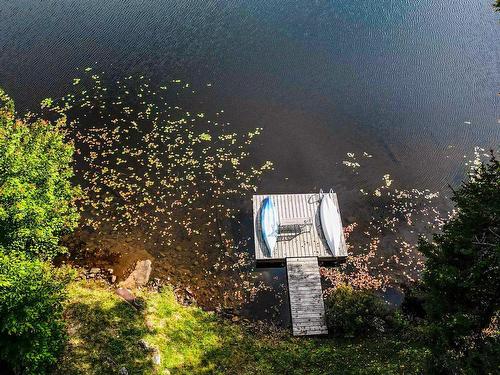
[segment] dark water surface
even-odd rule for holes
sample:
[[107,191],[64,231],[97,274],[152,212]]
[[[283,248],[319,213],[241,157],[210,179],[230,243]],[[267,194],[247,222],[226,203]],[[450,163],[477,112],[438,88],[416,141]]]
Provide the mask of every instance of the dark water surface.
[[370,152],[380,159],[380,170],[373,170],[373,179],[388,171],[412,185],[440,188],[456,178],[465,152],[469,154],[474,146],[490,147],[498,143],[500,122],[500,28],[498,15],[493,12],[489,0],[465,0],[458,3],[450,0],[272,1],[66,0],[0,0],[0,84],[17,100],[19,108],[29,108],[42,98],[64,93],[77,69],[97,63],[102,70],[122,76],[132,73],[146,74],[159,83],[176,78],[199,84],[210,82],[215,86],[207,100],[224,109],[228,120],[239,130],[261,125],[266,131],[257,157],[277,161],[277,173],[264,183],[269,191],[303,191],[332,186],[341,192],[352,188],[337,166],[347,152]]
[[[261,126],[265,131],[254,151],[256,160],[274,160],[277,169],[262,182],[261,192],[306,192],[332,187],[338,192],[344,214],[348,216],[360,208],[356,199],[360,184],[379,183],[382,175],[389,173],[405,186],[438,189],[461,179],[465,153],[470,156],[474,146],[493,147],[500,142],[500,16],[492,11],[491,0],[404,0],[267,1],[74,0],[0,0],[0,83],[15,100],[20,110],[27,110],[45,97],[56,97],[66,92],[79,67],[98,66],[100,70],[118,77],[136,73],[146,75],[159,84],[175,79],[191,82],[197,88],[213,83],[210,93],[202,92],[206,104],[224,109],[226,119],[239,131]],[[368,174],[353,180],[350,172],[341,165],[347,152],[373,154],[375,162]]]

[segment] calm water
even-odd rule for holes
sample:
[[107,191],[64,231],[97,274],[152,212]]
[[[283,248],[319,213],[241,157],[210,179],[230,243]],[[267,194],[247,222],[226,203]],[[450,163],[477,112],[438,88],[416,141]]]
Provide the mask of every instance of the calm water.
[[297,191],[333,186],[339,191],[349,191],[352,187],[344,171],[337,168],[346,153],[368,151],[380,160],[380,170],[373,170],[373,179],[388,171],[409,184],[438,188],[457,178],[463,155],[477,145],[487,147],[497,145],[500,138],[500,17],[492,11],[489,0],[465,0],[459,3],[449,0],[371,0],[361,3],[350,0],[320,1],[267,1],[71,0],[0,0],[0,83],[17,101],[20,108],[32,106],[42,98],[63,93],[79,68],[94,64],[117,77],[138,72],[152,77],[159,82],[179,78],[196,84],[213,83],[214,88],[205,100],[225,110],[228,119],[239,129],[261,126],[266,129],[266,136],[258,150],[259,158],[277,161],[277,173],[264,182],[266,190]]
[[[0,84],[16,99],[19,109],[26,109],[48,96],[54,97],[65,92],[79,69],[92,65],[117,77],[138,73],[147,75],[159,84],[172,79],[186,80],[199,87],[212,82],[212,90],[200,92],[206,104],[222,108],[237,131],[261,126],[266,130],[255,150],[256,160],[275,160],[277,170],[263,181],[261,189],[267,191],[305,191],[333,187],[339,192],[344,212],[348,215],[357,209],[356,196],[360,184],[380,182],[382,174],[389,173],[404,185],[439,189],[460,179],[465,154],[470,155],[474,146],[493,147],[500,142],[500,16],[491,10],[491,0],[403,0],[261,1],[79,0],[0,0]],[[353,180],[350,172],[340,165],[347,152],[359,154],[365,151],[374,155],[376,162],[369,174]]]

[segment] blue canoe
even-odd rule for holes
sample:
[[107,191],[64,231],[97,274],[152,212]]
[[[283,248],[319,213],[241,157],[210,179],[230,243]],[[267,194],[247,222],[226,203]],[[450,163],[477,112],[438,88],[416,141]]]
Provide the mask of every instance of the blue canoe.
[[276,245],[278,234],[279,220],[276,208],[271,197],[268,197],[263,200],[260,217],[262,232],[263,239],[268,249],[271,256]]

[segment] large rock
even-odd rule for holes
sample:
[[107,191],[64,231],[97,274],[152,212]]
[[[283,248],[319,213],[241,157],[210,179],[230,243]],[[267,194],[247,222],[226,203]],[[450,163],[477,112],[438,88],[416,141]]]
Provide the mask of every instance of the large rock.
[[135,307],[135,300],[136,298],[134,294],[130,292],[131,291],[125,288],[118,288],[116,291],[117,294],[127,302],[131,304],[131,305]]
[[144,286],[148,283],[152,269],[150,260],[145,260],[137,262],[134,270],[125,281],[119,284],[123,288],[131,289],[140,288]]

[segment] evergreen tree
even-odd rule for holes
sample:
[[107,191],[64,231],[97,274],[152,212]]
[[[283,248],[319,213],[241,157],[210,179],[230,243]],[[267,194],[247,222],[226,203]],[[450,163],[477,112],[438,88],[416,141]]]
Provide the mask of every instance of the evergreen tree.
[[435,235],[433,242],[421,240],[419,246],[420,250],[426,257],[426,269],[423,276],[423,283],[426,290],[426,310],[430,324],[431,358],[430,368],[436,373],[460,373],[481,372],[488,368],[497,369],[499,357],[498,336],[486,333],[487,329],[493,325],[498,317],[500,305],[500,166],[493,153],[488,164],[480,164],[458,190],[454,191],[452,199],[456,207],[456,215],[446,223],[441,234]]

